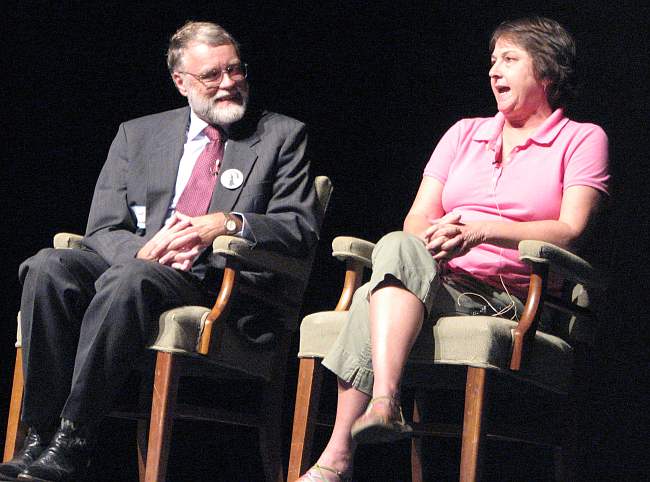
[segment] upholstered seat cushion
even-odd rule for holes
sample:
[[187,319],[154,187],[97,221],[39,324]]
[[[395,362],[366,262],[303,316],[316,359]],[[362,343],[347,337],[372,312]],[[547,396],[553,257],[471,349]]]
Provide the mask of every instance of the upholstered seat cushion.
[[[163,312],[159,318],[158,330],[153,333],[148,345],[148,349],[186,355],[202,359],[211,362],[227,369],[232,369],[254,377],[269,380],[271,374],[272,358],[278,355],[273,342],[267,346],[254,346],[234,328],[225,323],[218,342],[218,348],[206,356],[198,355],[197,350],[198,342],[210,309],[202,306],[184,306]],[[16,347],[21,347],[20,313],[18,313],[17,334]]]
[[278,356],[274,342],[267,345],[254,345],[227,322],[223,322],[223,329],[213,333],[213,337],[219,335],[219,340],[213,340],[217,345],[217,349],[213,350],[206,356],[197,354],[198,343],[210,309],[202,306],[184,306],[163,312],[159,318],[159,329],[152,337],[149,343],[148,348],[153,350],[193,356],[213,363],[223,367],[243,372],[254,377],[269,380],[271,373],[272,361],[274,357]]
[[[537,331],[530,355],[520,372],[513,372],[508,367],[512,346],[512,333],[516,325],[514,321],[488,316],[451,316],[441,318],[431,327],[422,331],[411,353],[410,360],[412,364],[428,364],[465,365],[485,368],[520,378],[560,393],[566,393],[570,378],[572,363],[572,347],[560,338]],[[346,319],[347,312],[326,311],[312,314],[304,318],[300,331],[300,346],[298,356],[302,358],[323,358],[333,344]]]

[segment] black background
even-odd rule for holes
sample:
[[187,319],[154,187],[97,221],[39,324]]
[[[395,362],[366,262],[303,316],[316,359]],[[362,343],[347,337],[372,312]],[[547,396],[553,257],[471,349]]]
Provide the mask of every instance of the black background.
[[[167,38],[187,19],[218,21],[241,42],[253,95],[269,108],[305,121],[310,126],[310,154],[316,173],[329,175],[336,187],[304,309],[306,313],[333,307],[341,269],[328,253],[332,236],[349,233],[373,240],[399,227],[417,189],[425,162],[444,131],[461,117],[494,115],[495,107],[488,81],[490,31],[502,20],[537,13],[558,19],[577,37],[583,93],[571,112],[573,119],[599,123],[609,135],[612,173],[611,197],[591,256],[610,276],[610,287],[601,310],[596,350],[588,378],[589,395],[581,431],[583,455],[579,470],[585,480],[618,480],[647,478],[646,398],[648,365],[648,221],[647,202],[648,34],[649,9],[641,2],[486,2],[265,2],[224,0],[207,2],[19,2],[3,8],[3,161],[1,166],[3,275],[0,388],[0,433],[4,433],[14,352],[15,314],[19,306],[18,263],[48,243],[57,231],[83,232],[94,183],[120,121],[184,105],[184,99],[176,93],[164,65]],[[170,480],[256,480],[260,468],[253,434],[218,428],[197,434],[180,424],[170,464]],[[133,426],[112,421],[107,440],[100,448],[113,454],[98,461],[103,480],[134,480]],[[404,451],[379,448],[360,452],[356,462],[359,476],[368,480],[401,480],[409,463]],[[487,465],[492,479],[547,479],[549,472],[534,472],[534,450],[518,457],[512,446],[494,446],[487,455],[500,462]],[[448,441],[435,445],[429,455],[433,464],[452,467],[440,477],[452,479],[458,442]],[[204,464],[188,448],[194,443],[212,452]]]

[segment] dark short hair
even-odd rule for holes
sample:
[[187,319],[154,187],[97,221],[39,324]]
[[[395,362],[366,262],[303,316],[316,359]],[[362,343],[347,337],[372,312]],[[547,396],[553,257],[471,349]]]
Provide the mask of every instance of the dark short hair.
[[235,49],[238,56],[240,55],[239,46],[236,40],[222,27],[214,23],[210,22],[187,21],[184,25],[175,32],[170,39],[167,54],[167,66],[170,73],[174,72],[182,62],[183,50],[189,47],[191,43],[196,42],[206,44],[211,46],[232,45]]
[[575,72],[576,50],[575,42],[571,34],[561,25],[557,21],[547,18],[535,16],[516,20],[502,22],[493,32],[490,42],[490,52],[492,52],[498,39],[503,38],[508,39],[527,52],[532,58],[534,74],[537,80],[547,80],[549,83],[546,89],[547,98],[552,108],[565,107],[575,95],[576,85]]

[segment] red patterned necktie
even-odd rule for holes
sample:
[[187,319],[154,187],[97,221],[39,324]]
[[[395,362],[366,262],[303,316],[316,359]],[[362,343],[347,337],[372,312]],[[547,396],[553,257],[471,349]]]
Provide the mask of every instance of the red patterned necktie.
[[190,178],[177,203],[176,207],[176,211],[192,217],[206,214],[209,207],[223,154],[223,144],[220,131],[209,124],[203,131],[210,140],[195,162]]

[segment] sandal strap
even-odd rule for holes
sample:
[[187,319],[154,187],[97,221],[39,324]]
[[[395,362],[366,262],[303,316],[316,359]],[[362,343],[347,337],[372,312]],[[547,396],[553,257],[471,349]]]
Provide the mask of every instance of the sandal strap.
[[369,402],[366,410],[370,410],[374,402],[388,400],[392,404],[396,405],[397,410],[398,410],[401,423],[406,424],[405,418],[403,414],[402,407],[398,396],[391,396],[385,395],[387,396],[380,396],[372,398]]
[[324,470],[332,473],[336,475],[341,482],[351,481],[351,478],[346,476],[341,472],[333,468],[323,465],[316,463],[312,468],[316,469],[321,480],[326,481],[328,480],[322,472]]
[[[373,398],[369,401],[368,406],[372,405],[376,402],[384,400],[387,400],[392,403],[397,401],[399,399],[393,396],[379,396]],[[399,405],[399,402],[396,403]]]

